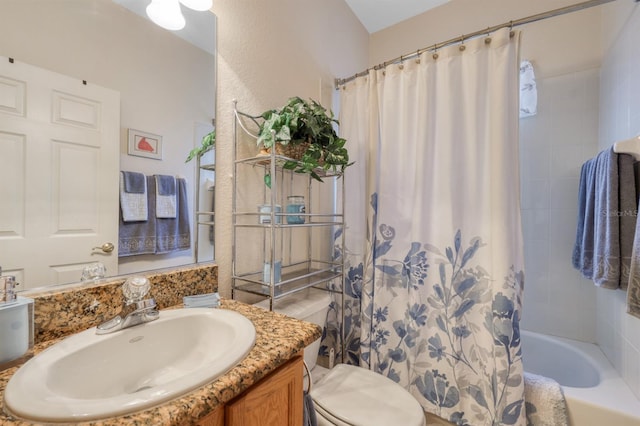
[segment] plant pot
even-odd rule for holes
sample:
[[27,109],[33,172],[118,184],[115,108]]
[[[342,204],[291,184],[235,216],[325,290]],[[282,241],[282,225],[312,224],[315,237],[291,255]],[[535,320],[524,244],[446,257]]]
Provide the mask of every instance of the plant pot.
[[309,147],[311,143],[306,142],[299,144],[291,144],[283,145],[279,143],[275,144],[277,154],[296,160],[300,160]]

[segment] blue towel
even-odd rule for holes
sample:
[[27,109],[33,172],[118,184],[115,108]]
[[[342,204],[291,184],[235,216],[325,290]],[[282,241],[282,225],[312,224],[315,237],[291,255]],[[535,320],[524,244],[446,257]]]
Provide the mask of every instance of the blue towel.
[[595,193],[595,173],[596,159],[591,159],[584,163],[581,169],[580,181],[578,193],[578,216],[576,238],[572,259],[573,266],[581,272],[586,277],[591,279],[593,272],[593,237],[594,217],[595,209],[594,205]]
[[157,180],[157,191],[159,195],[166,196],[176,196],[176,180],[173,176],[165,175],[155,175]]
[[168,175],[155,175],[156,181],[156,218],[176,218],[177,214],[176,178]]
[[617,154],[610,148],[599,153],[596,158],[589,161],[582,166],[579,192],[578,221],[576,241],[572,258],[573,265],[586,277],[592,279],[597,286],[610,289],[627,288],[636,222],[635,212],[636,208],[636,195],[632,156],[625,154]]
[[190,226],[188,204],[186,184],[186,179],[176,179],[177,183],[176,206],[176,218],[158,218],[156,213],[156,226],[157,246],[156,253],[165,253],[173,251],[184,250],[190,249],[191,244],[190,235]]
[[155,208],[155,180],[152,176],[146,177],[148,189],[147,194],[147,204],[149,216],[149,220],[139,221],[124,221],[122,210],[120,211],[119,232],[119,240],[118,257],[124,257],[145,254],[154,254],[156,251],[156,231]]
[[140,173],[121,171],[119,185],[120,193],[120,204],[122,217],[125,222],[148,221],[148,199],[146,177]]
[[124,183],[124,192],[129,193],[144,194],[146,190],[146,176],[142,173],[122,171]]

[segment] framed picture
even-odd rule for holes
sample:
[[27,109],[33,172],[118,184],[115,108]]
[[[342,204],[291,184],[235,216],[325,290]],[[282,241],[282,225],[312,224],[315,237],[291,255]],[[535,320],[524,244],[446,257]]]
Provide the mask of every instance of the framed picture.
[[128,129],[128,154],[131,155],[149,158],[158,160],[162,160],[162,136],[157,135],[133,129]]

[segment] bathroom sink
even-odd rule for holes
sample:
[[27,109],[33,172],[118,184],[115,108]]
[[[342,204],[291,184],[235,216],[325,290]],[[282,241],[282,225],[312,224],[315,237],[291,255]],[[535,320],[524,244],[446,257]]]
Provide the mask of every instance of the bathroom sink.
[[186,393],[216,379],[239,363],[253,347],[255,340],[255,328],[251,322],[239,313],[223,309],[193,308],[162,311],[158,320],[126,329],[111,334],[97,335],[95,328],[70,336],[40,353],[26,363],[12,376],[5,390],[5,407],[14,415],[31,420],[46,422],[66,422],[102,419],[134,412],[156,405]]

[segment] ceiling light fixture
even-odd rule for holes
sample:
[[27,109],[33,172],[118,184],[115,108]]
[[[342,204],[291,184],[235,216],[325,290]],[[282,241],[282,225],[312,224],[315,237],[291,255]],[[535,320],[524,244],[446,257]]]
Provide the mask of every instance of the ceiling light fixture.
[[179,0],[152,0],[150,4],[146,7],[146,12],[149,18],[156,24],[168,30],[172,30],[173,31],[182,29],[185,25],[185,19],[181,12]]

